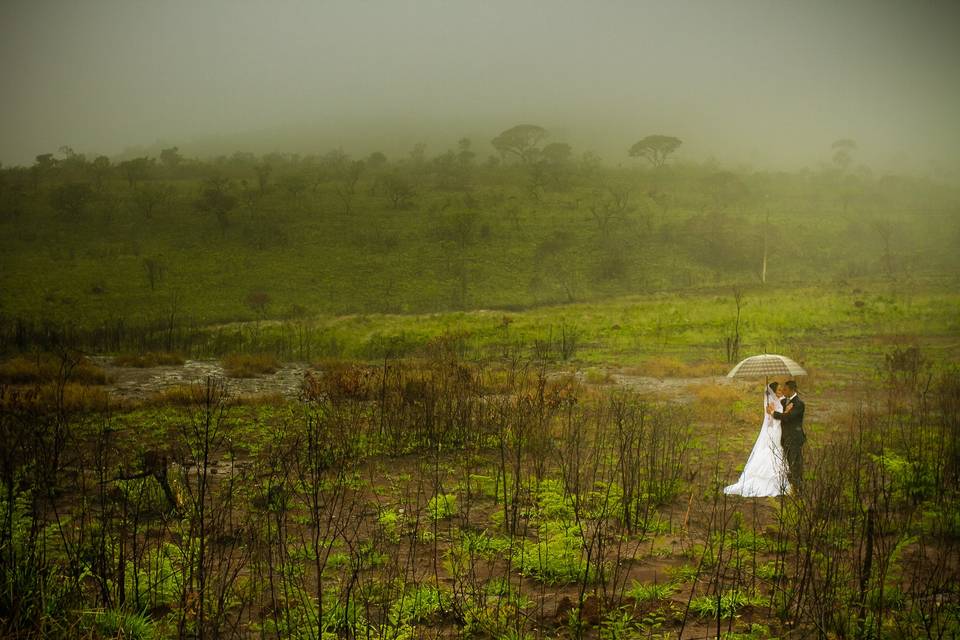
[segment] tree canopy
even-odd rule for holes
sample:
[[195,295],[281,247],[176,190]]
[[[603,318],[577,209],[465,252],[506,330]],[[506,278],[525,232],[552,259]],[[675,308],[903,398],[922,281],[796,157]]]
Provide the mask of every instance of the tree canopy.
[[668,157],[682,144],[681,140],[673,136],[659,135],[649,135],[632,145],[628,152],[630,157],[643,157],[650,161],[654,167],[660,167],[664,165]]
[[505,130],[490,142],[498,152],[504,156],[511,154],[516,156],[524,163],[529,163],[535,159],[539,151],[537,146],[547,135],[547,131],[540,126],[529,124],[521,124]]

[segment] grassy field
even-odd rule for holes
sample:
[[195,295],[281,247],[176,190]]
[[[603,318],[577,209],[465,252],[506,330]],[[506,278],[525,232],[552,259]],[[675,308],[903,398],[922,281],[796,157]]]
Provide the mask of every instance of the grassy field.
[[[554,306],[519,312],[484,311],[422,315],[373,315],[334,317],[310,325],[332,337],[348,358],[374,355],[378,344],[397,340],[401,346],[421,346],[437,335],[449,334],[462,336],[466,347],[480,358],[515,343],[551,342],[554,355],[562,358],[560,345],[566,332],[574,342],[567,358],[592,363],[633,365],[646,358],[667,355],[686,361],[718,361],[725,355],[724,338],[733,332],[737,306],[729,289],[704,289],[678,293],[619,298],[602,302]],[[948,340],[960,332],[960,298],[952,291],[935,288],[910,292],[908,296],[891,296],[888,287],[864,284],[862,288],[835,289],[819,287],[753,288],[744,293],[740,330],[743,352],[778,352],[801,353],[813,366],[828,365],[827,356],[841,356],[829,366],[840,367],[852,356],[854,366],[865,363],[858,356],[874,355],[887,344],[910,337]],[[271,326],[261,326],[258,331],[269,335]]]
[[[414,356],[441,335],[455,341],[461,356],[471,360],[501,360],[517,355],[586,366],[633,367],[656,360],[712,365],[715,372],[728,363],[727,340],[736,334],[737,307],[732,290],[723,287],[608,299],[604,301],[538,307],[522,311],[485,310],[423,314],[358,314],[314,317],[281,321],[257,321],[206,326],[179,321],[143,328],[103,325],[104,333],[86,335],[89,351],[134,354],[153,351],[178,351],[184,356],[210,358],[232,353],[270,353],[289,361],[314,362],[326,359],[378,360],[384,357]],[[946,363],[956,360],[960,300],[949,281],[933,280],[906,290],[891,288],[888,282],[862,282],[841,287],[753,287],[742,290],[739,332],[739,354],[770,352],[790,354],[814,370],[854,373],[876,370],[891,347],[920,344],[935,362]],[[15,328],[8,326],[3,341],[12,346]]]

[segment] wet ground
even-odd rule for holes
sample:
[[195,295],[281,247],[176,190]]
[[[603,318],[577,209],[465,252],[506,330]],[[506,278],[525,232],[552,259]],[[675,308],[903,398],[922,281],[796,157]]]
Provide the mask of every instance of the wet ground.
[[231,395],[263,395],[280,394],[291,397],[298,395],[307,367],[300,363],[286,363],[274,373],[251,378],[228,378],[218,360],[188,360],[182,365],[141,368],[114,366],[109,357],[93,357],[94,362],[106,371],[110,381],[106,388],[113,395],[121,399],[136,400],[147,398],[173,387],[202,383],[209,377],[223,378]]

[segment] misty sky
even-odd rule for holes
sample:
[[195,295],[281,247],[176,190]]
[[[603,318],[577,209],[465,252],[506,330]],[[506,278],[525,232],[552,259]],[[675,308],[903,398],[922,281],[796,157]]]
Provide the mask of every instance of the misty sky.
[[115,154],[130,146],[177,143],[187,154],[212,147],[209,136],[227,136],[224,153],[247,141],[259,153],[269,146],[323,153],[334,143],[359,153],[381,148],[391,156],[418,139],[429,140],[431,154],[453,145],[461,135],[471,135],[483,155],[491,151],[486,142],[506,126],[530,122],[549,128],[552,139],[572,142],[578,151],[593,149],[615,162],[627,162],[625,148],[648,133],[668,133],[683,138],[682,157],[787,167],[814,166],[829,159],[831,141],[848,136],[860,144],[859,160],[879,168],[902,165],[925,172],[934,163],[957,170],[960,144],[960,3],[920,1],[670,2],[382,2],[100,1],[1,0],[0,9],[0,162],[29,165],[35,155],[69,145],[81,152]]

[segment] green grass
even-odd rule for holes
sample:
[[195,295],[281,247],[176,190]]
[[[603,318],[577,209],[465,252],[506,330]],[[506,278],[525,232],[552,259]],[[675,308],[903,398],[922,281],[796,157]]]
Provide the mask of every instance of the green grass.
[[583,541],[576,528],[559,522],[542,522],[538,530],[538,539],[536,543],[527,542],[516,549],[513,555],[513,562],[520,572],[548,584],[570,584],[582,581],[591,582],[596,579],[596,567],[588,566],[583,551]]
[[706,595],[694,598],[690,603],[691,611],[702,618],[715,619],[718,615],[723,619],[733,618],[741,609],[747,606],[763,607],[768,605],[768,600],[764,597],[757,594],[751,594],[739,589],[724,591],[719,597]]
[[95,620],[92,627],[99,637],[110,638],[122,638],[132,640],[152,640],[160,636],[155,625],[146,614],[116,610],[109,610],[95,614]]
[[[557,336],[563,327],[578,334],[580,340],[570,360],[595,365],[640,367],[640,374],[653,357],[712,363],[701,369],[716,372],[725,370],[721,339],[735,312],[728,292],[717,290],[660,295],[628,296],[597,302],[544,307],[516,312],[471,311],[417,315],[374,314],[316,318],[305,323],[311,354],[375,360],[388,352],[411,353],[446,334],[467,357],[497,356],[510,351],[516,344],[551,343],[546,355],[562,362]],[[759,287],[746,292],[743,315],[741,354],[768,352],[788,354],[804,363],[814,375],[818,369],[853,373],[877,367],[892,345],[917,340],[934,342],[925,352],[932,359],[948,360],[960,327],[960,295],[938,287],[914,293],[909,301],[891,298],[879,284],[858,294],[821,287],[764,290]],[[291,325],[277,324],[233,329],[265,344],[278,342],[293,330]],[[866,307],[856,308],[853,301],[864,297],[870,302]],[[213,329],[207,335],[211,344],[223,330]]]
[[383,532],[386,539],[391,542],[395,543],[399,542],[400,536],[400,528],[402,521],[402,515],[397,511],[393,509],[384,509],[378,516],[378,523]]
[[646,584],[635,581],[625,595],[633,599],[638,603],[654,602],[668,599],[677,591],[677,587],[674,583],[652,584]]
[[[721,341],[735,312],[731,298],[724,289],[617,297],[599,302],[559,305],[506,313],[482,310],[424,314],[374,314],[318,317],[297,321],[197,328],[190,339],[191,357],[208,357],[234,352],[241,346],[256,354],[274,350],[280,360],[379,359],[385,354],[414,355],[442,335],[467,358],[500,358],[523,345],[524,353],[534,353],[536,343],[548,346],[537,351],[562,364],[564,355],[557,339],[562,329],[578,336],[576,348],[566,356],[577,366],[623,369],[624,374],[662,376],[715,375],[728,369]],[[920,344],[926,359],[942,363],[954,361],[957,355],[956,335],[960,334],[960,295],[943,285],[929,284],[907,296],[892,297],[884,284],[863,285],[858,293],[818,286],[787,289],[748,289],[744,296],[741,355],[763,352],[784,353],[802,362],[817,383],[826,387],[842,382],[837,376],[817,378],[819,372],[859,374],[879,369],[893,345]],[[11,382],[39,374],[27,358],[4,363],[0,375]],[[268,372],[279,364],[271,360],[266,368],[238,367],[236,373],[251,375]],[[50,359],[41,359],[41,371],[50,372]],[[865,306],[856,307],[856,300],[866,300]],[[598,382],[596,373],[587,382]],[[669,363],[698,363],[673,366]]]
[[392,624],[403,625],[421,623],[427,620],[432,616],[439,612],[445,598],[449,603],[450,595],[443,592],[442,588],[432,585],[421,585],[401,595],[393,604],[390,611],[390,620]]
[[448,494],[440,493],[430,499],[427,508],[427,513],[429,518],[434,522],[452,517],[458,513],[457,495],[453,494]]

